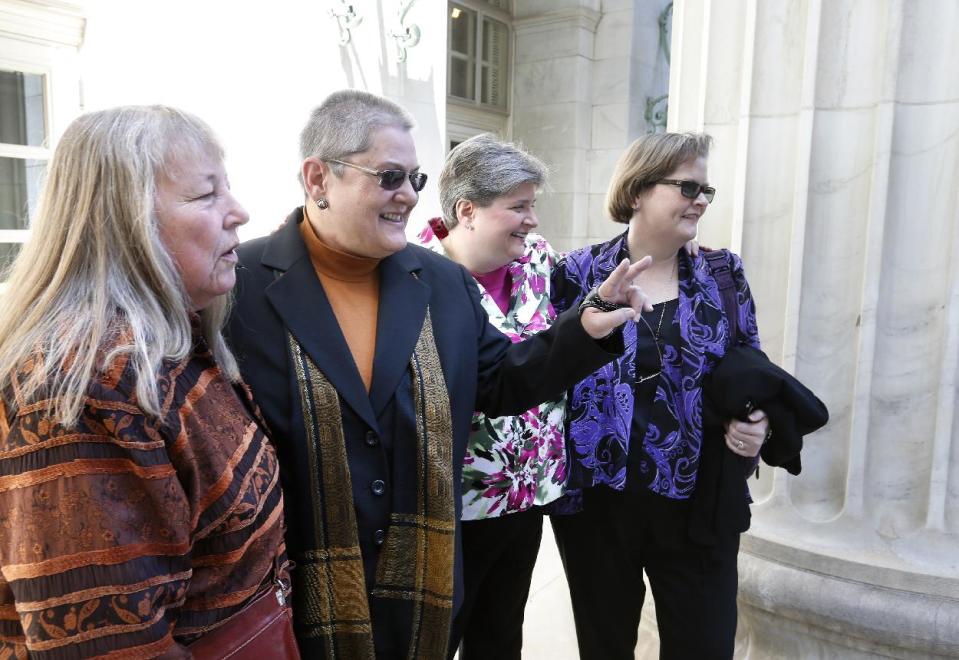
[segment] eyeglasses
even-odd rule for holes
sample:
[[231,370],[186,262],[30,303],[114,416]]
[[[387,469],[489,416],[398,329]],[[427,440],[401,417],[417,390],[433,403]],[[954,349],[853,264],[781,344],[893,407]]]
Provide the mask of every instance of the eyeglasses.
[[701,192],[706,198],[707,202],[711,203],[715,195],[715,188],[701,185],[697,181],[685,180],[663,179],[655,182],[657,183],[678,186],[682,195],[687,198],[696,200]]
[[408,178],[414,191],[419,192],[424,188],[427,180],[427,174],[419,172],[409,172],[402,170],[375,170],[347,162],[333,159],[327,159],[326,162],[334,163],[347,166],[361,171],[368,174],[378,177],[380,187],[388,191],[394,191],[401,187],[404,180]]

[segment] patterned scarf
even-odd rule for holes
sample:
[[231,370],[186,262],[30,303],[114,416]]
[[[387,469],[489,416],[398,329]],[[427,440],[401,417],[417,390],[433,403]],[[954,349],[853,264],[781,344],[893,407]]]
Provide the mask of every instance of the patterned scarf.
[[[452,424],[448,393],[433,335],[429,310],[409,365],[416,413],[417,443],[417,499],[415,512],[393,512],[377,568],[372,596],[412,602],[411,643],[407,658],[429,660],[445,658],[452,610],[455,525],[452,456]],[[291,334],[287,336],[296,371],[309,446],[313,521],[316,532],[314,548],[294,574],[294,611],[299,635],[326,638],[327,659],[375,658],[373,637],[338,395],[331,384]]]

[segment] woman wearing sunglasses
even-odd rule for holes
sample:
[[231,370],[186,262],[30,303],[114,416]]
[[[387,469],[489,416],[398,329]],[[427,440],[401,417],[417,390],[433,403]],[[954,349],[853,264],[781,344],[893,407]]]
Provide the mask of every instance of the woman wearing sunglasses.
[[[518,414],[558,394],[621,352],[622,336],[613,330],[640,312],[646,298],[631,282],[650,261],[620,265],[600,287],[592,308],[558,317],[551,329],[517,345],[490,325],[473,279],[464,267],[419,246],[407,245],[405,226],[427,179],[419,170],[410,115],[391,101],[362,91],[346,90],[332,94],[312,114],[300,137],[305,201],[276,233],[240,246],[236,307],[229,327],[237,357],[277,445],[289,506],[287,542],[294,567],[294,617],[303,657],[445,658],[451,621],[462,600],[460,541],[461,472],[474,409],[491,415]],[[596,310],[609,302],[631,304],[628,309]]]
[[[739,532],[726,534],[715,546],[698,545],[688,535],[692,498],[695,493],[702,438],[702,381],[731,344],[759,345],[754,306],[739,256],[724,252],[734,283],[737,336],[730,337],[720,287],[705,256],[691,256],[681,248],[692,238],[716,191],[708,185],[707,158],[711,138],[705,134],[646,134],[631,145],[617,163],[607,195],[607,210],[614,221],[628,225],[626,231],[610,241],[570,252],[554,270],[552,299],[558,312],[575,307],[615,264],[627,256],[632,261],[651,256],[653,264],[636,278],[654,306],[624,328],[626,353],[569,390],[566,415],[571,488],[582,487],[581,513],[551,518],[570,586],[581,658],[611,660],[633,658],[644,594],[643,571],[647,574],[656,606],[662,658],[732,658],[736,625],[737,560]],[[762,410],[754,410],[747,421],[729,420],[725,440],[726,449],[742,459],[743,479],[752,471],[769,425]]]

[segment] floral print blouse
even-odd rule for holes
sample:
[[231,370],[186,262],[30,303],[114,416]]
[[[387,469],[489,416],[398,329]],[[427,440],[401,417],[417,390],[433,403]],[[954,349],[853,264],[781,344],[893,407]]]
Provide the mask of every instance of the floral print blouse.
[[[497,517],[553,502],[563,494],[567,474],[564,433],[565,397],[535,407],[520,415],[490,418],[479,412],[474,412],[463,470],[462,520],[466,521]],[[529,233],[523,256],[508,265],[508,275],[512,283],[509,306],[505,315],[481,283],[477,283],[490,323],[516,343],[549,327],[557,315],[550,301],[550,276],[559,256],[542,236]],[[420,244],[441,254],[446,252],[428,225],[418,235]]]

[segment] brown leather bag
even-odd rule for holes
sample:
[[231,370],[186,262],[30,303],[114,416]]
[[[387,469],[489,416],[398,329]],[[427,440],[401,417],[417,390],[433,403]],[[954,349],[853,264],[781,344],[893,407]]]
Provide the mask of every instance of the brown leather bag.
[[293,631],[291,610],[287,604],[288,588],[279,580],[274,580],[272,586],[254,598],[250,603],[220,626],[189,645],[189,649],[195,660],[263,660],[267,658],[274,660],[301,660]]

